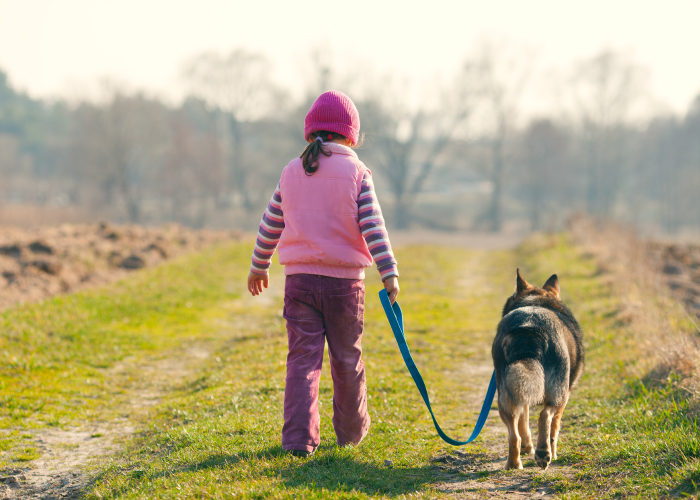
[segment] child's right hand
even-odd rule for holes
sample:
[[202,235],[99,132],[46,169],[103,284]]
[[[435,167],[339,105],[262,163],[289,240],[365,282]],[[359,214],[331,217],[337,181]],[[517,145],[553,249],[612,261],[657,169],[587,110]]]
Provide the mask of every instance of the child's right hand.
[[400,290],[398,281],[398,277],[392,276],[384,280],[384,286],[388,294],[391,304],[393,305],[398,295]]
[[253,296],[261,294],[264,288],[268,288],[269,280],[269,274],[262,275],[254,273],[251,271],[248,277],[248,289]]

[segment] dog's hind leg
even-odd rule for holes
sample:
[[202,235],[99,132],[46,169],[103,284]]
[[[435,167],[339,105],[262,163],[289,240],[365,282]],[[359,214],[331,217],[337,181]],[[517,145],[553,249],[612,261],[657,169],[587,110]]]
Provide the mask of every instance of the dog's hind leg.
[[552,419],[550,435],[550,441],[552,461],[557,459],[557,449],[559,433],[561,424],[561,419],[565,408],[566,402],[559,408],[558,408]]
[[552,458],[550,442],[551,436],[552,421],[559,408],[554,406],[545,404],[545,405],[539,416],[537,446],[535,452],[535,462],[544,470],[546,470],[551,462]]
[[509,445],[508,452],[508,457],[505,465],[505,469],[522,469],[523,467],[520,458],[521,439],[518,432],[519,418],[522,418],[521,408],[511,406],[504,408],[499,402],[499,413],[508,430],[508,441]]
[[518,428],[521,439],[521,444],[520,453],[523,455],[532,455],[534,450],[529,425],[529,406],[525,405],[518,421]]

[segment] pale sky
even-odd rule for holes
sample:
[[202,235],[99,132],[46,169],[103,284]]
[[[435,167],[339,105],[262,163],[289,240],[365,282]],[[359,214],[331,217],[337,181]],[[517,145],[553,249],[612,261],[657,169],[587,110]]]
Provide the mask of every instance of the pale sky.
[[679,113],[685,110],[694,96],[700,93],[700,0],[639,1],[621,0],[554,1],[544,0],[441,1],[415,2],[373,0],[296,2],[280,0],[217,1],[209,0],[0,0],[0,67],[8,72],[12,84],[38,97],[71,95],[105,77],[120,79],[135,87],[177,98],[183,92],[178,76],[183,60],[203,50],[226,51],[240,47],[266,54],[274,63],[279,84],[298,91],[304,83],[301,65],[312,49],[331,50],[339,67],[350,72],[356,60],[364,60],[384,71],[390,70],[414,79],[454,71],[476,40],[481,37],[505,38],[536,49],[542,74],[556,67],[563,70],[576,59],[588,56],[605,47],[627,50],[652,70],[651,90],[658,99]]

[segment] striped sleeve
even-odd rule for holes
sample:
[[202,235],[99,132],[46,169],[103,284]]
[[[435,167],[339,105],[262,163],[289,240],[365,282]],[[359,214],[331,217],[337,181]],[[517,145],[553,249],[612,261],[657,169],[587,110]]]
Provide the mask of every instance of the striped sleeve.
[[399,277],[397,265],[391,246],[380,207],[374,189],[371,173],[367,170],[363,177],[360,193],[357,200],[358,204],[359,222],[361,232],[366,242],[370,252],[376,263],[383,282],[387,278],[393,276]]
[[281,204],[282,200],[280,186],[278,185],[263,215],[259,229],[252,258],[251,272],[262,275],[267,274],[270,266],[270,262],[273,255],[279,242],[280,237],[285,226]]

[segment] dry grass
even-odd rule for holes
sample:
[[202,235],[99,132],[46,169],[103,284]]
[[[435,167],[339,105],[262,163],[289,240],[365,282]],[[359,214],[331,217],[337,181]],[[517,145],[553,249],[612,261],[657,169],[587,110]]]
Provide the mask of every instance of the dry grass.
[[652,386],[673,386],[679,389],[678,393],[688,400],[695,409],[694,415],[700,414],[700,331],[697,317],[690,313],[670,286],[665,271],[669,264],[658,256],[676,255],[675,245],[644,242],[630,229],[608,221],[602,221],[586,217],[577,217],[570,222],[570,231],[578,245],[594,256],[598,264],[600,273],[607,278],[620,298],[623,305],[617,316],[638,340],[642,355],[636,367],[641,377]]

